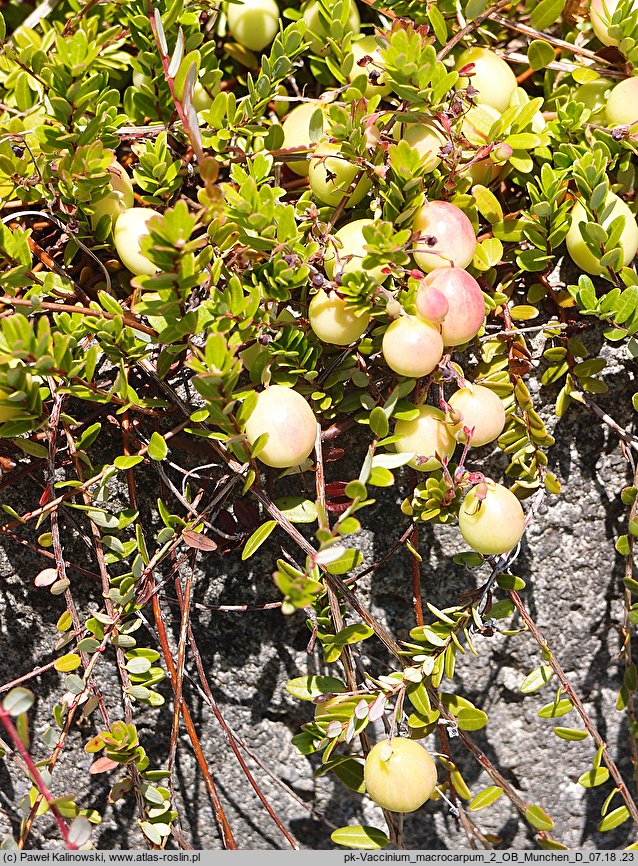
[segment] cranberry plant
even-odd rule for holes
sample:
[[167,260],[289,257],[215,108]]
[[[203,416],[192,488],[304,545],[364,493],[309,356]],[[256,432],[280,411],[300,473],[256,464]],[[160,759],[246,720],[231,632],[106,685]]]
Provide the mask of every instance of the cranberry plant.
[[[39,6],[11,5],[0,19],[0,437],[5,544],[25,545],[43,561],[32,591],[51,593],[59,610],[53,666],[61,686],[36,745],[28,727],[42,667],[3,685],[1,759],[16,763],[29,781],[19,832],[3,846],[27,846],[34,821],[50,812],[68,848],[88,847],[101,812],[76,797],[56,794],[56,768],[79,721],[94,775],[109,774],[111,802],[127,798],[150,848],[188,844],[173,785],[179,732],[187,731],[225,848],[238,846],[188,702],[200,694],[224,731],[246,779],[291,846],[302,845],[271,806],[215,699],[215,680],[191,626],[194,569],[199,559],[244,561],[275,543],[282,553],[260,577],[272,590],[277,616],[305,619],[314,664],[286,684],[288,692],[314,709],[292,741],[315,769],[380,805],[379,826],[355,825],[334,829],[332,842],[354,848],[404,847],[402,815],[420,808],[452,811],[472,846],[495,847],[503,840],[480,829],[480,812],[505,794],[543,848],[564,848],[547,803],[528,802],[481,749],[472,734],[490,724],[487,713],[459,692],[455,676],[457,657],[478,654],[487,635],[536,642],[538,664],[520,683],[521,694],[557,689],[538,715],[573,720],[547,735],[591,742],[591,764],[582,767],[579,785],[599,789],[599,832],[638,824],[638,808],[605,740],[525,605],[525,581],[511,572],[526,532],[547,497],[560,496],[548,405],[568,438],[574,403],[613,431],[627,465],[626,530],[615,546],[624,560],[623,682],[616,709],[628,719],[630,765],[638,772],[633,630],[638,621],[636,436],[596,402],[610,387],[605,367],[611,350],[627,366],[638,354],[636,178],[638,17],[633,0],[603,3],[486,1],[355,0],[139,0],[99,3],[64,0]],[[436,608],[421,585],[419,526],[457,525],[462,552],[448,555],[476,584],[471,592]],[[412,560],[405,591],[413,597],[413,617],[399,639],[371,609],[357,581],[404,550]],[[169,717],[171,734],[164,764],[152,767],[138,721],[140,711]],[[387,553],[364,569],[360,530],[379,506],[387,510]],[[472,790],[458,768],[465,749],[490,777],[490,786]],[[104,696],[99,679],[105,658],[117,664],[121,694]],[[79,536],[91,554],[91,570],[74,564],[64,551]],[[158,530],[139,491],[154,478]],[[175,582],[177,613],[163,602],[166,582]],[[93,593],[90,608],[77,600],[80,581]],[[27,479],[29,506],[12,494]]]

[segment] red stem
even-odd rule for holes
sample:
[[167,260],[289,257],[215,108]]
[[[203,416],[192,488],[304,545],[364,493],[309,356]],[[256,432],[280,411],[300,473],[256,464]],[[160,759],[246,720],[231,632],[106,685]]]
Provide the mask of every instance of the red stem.
[[24,762],[38,790],[46,801],[55,819],[68,850],[77,850],[77,846],[72,843],[69,833],[69,828],[63,818],[55,804],[55,799],[48,788],[22,740],[8,712],[0,704],[0,720],[18,753]]

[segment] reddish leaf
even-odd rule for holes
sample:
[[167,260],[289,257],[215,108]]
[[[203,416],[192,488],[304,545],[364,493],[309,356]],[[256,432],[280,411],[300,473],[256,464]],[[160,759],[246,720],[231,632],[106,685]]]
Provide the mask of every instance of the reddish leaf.
[[58,573],[56,568],[45,568],[35,577],[34,581],[35,587],[46,587],[52,585],[58,578]]
[[345,449],[338,447],[334,447],[324,452],[324,462],[334,462],[343,458],[345,454]]
[[253,505],[242,500],[237,500],[233,505],[233,511],[240,524],[247,529],[251,529],[259,524],[259,510]]
[[202,534],[191,530],[187,530],[183,532],[182,537],[185,543],[190,547],[198,550],[211,552],[217,549],[217,545],[213,540]]
[[102,756],[92,763],[89,769],[89,774],[94,775],[104,773],[116,768],[121,765],[105,756]]
[[350,506],[352,504],[350,500],[340,503],[332,501],[327,501],[325,506],[327,511],[336,514],[341,514],[345,512]]
[[325,485],[325,491],[327,496],[332,497],[340,497],[345,495],[345,490],[348,483],[341,481],[336,481],[334,482],[330,482]]

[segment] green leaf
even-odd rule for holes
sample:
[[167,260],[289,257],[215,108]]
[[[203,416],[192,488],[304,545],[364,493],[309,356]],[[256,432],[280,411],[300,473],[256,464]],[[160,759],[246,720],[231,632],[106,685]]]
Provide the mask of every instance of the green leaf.
[[615,543],[615,548],[620,555],[625,556],[629,556],[631,552],[631,548],[628,536],[626,534],[619,536]]
[[364,763],[353,758],[341,756],[337,758],[330,760],[321,765],[315,773],[315,777],[318,777],[331,770],[340,780],[344,784],[349,788],[360,794],[365,794],[364,771]]
[[70,842],[77,848],[85,845],[90,841],[92,830],[91,823],[85,815],[79,815],[74,818],[69,826],[69,832],[68,837]]
[[302,524],[309,524],[314,523],[317,519],[317,508],[316,503],[309,499],[302,497],[283,497],[273,501],[282,513],[291,523]]
[[19,716],[28,711],[33,704],[35,699],[34,693],[27,689],[20,686],[10,690],[3,700],[2,705],[4,710],[14,717]]
[[381,407],[377,406],[371,411],[369,420],[371,429],[379,439],[383,439],[388,435],[389,429],[389,424],[387,416]]
[[605,816],[599,824],[597,828],[599,832],[606,832],[616,828],[625,822],[631,816],[627,807],[624,805],[617,808]]
[[494,194],[487,188],[481,185],[475,185],[472,189],[472,193],[476,201],[477,208],[482,215],[492,224],[497,223],[503,220],[503,212],[500,203]]
[[326,568],[329,573],[335,575],[339,575],[344,574],[359,566],[363,559],[363,554],[358,550],[348,548],[341,555],[326,564]]
[[487,724],[488,718],[487,714],[479,709],[464,707],[456,715],[458,726],[461,730],[471,731],[480,730]]
[[469,0],[465,8],[465,16],[468,21],[474,20],[485,11],[487,4],[487,0]]
[[470,802],[468,807],[470,811],[477,811],[487,807],[499,799],[503,793],[503,789],[498,786],[489,786],[477,794]]
[[605,767],[598,767],[598,768],[587,771],[579,777],[578,782],[580,785],[586,788],[593,788],[605,783],[609,778],[610,774],[608,769]]
[[580,741],[586,739],[589,735],[588,731],[579,729],[575,729],[563,727],[554,727],[553,731],[559,738],[569,741]]
[[168,453],[168,447],[164,438],[156,431],[151,436],[148,447],[148,454],[151,459],[157,461],[161,461],[165,459]]
[[560,17],[566,4],[566,0],[543,0],[531,12],[531,24],[535,29],[544,31]]
[[638,595],[638,581],[634,580],[635,579],[628,577],[623,578],[623,582],[626,588],[634,595]]
[[74,670],[80,666],[81,662],[80,656],[75,653],[69,653],[59,658],[55,661],[54,668],[60,672],[68,672]]
[[527,321],[535,319],[539,314],[539,310],[534,306],[526,304],[516,305],[511,308],[510,313],[512,319],[522,321]]
[[114,460],[115,467],[120,470],[127,470],[143,462],[144,457],[137,455],[133,455],[129,456],[121,455]]
[[537,71],[546,67],[549,63],[555,59],[555,54],[553,49],[550,44],[542,40],[533,40],[530,44],[528,51],[528,61],[532,70]]
[[544,811],[539,805],[530,805],[525,813],[525,819],[535,828],[542,831],[551,830],[554,826],[554,822]]
[[254,554],[262,544],[266,541],[277,525],[277,520],[271,520],[265,522],[255,530],[246,542],[242,552],[241,559],[244,561]]
[[140,828],[149,841],[156,845],[162,845],[162,837],[155,825],[148,821],[142,821],[140,824]]
[[373,827],[361,825],[352,825],[354,826],[344,827],[333,831],[330,838],[334,843],[347,848],[365,850],[377,850],[385,848],[389,844],[389,840],[385,833],[378,829]]
[[305,676],[290,680],[285,686],[286,691],[298,699],[303,700],[311,701],[324,694],[339,694],[349,691],[342,681],[336,678],[327,676]]
[[23,439],[17,438],[12,440],[14,444],[30,455],[40,459],[47,459],[48,455],[48,449],[43,446],[28,439]]
[[499,587],[503,589],[519,591],[525,589],[526,585],[525,581],[519,577],[509,574],[503,574],[498,576],[496,581]]
[[373,629],[365,623],[356,623],[345,627],[336,634],[333,642],[335,646],[340,647],[367,639],[374,633]]
[[573,705],[570,699],[565,698],[555,702],[549,703],[542,707],[538,712],[538,716],[541,718],[553,718],[565,715],[573,709]]
[[551,679],[553,675],[553,669],[548,665],[543,665],[532,671],[524,680],[519,687],[521,692],[525,694],[533,693],[547,684]]
[[434,4],[431,4],[427,10],[427,14],[437,39],[440,44],[445,45],[447,38],[447,28],[445,18]]

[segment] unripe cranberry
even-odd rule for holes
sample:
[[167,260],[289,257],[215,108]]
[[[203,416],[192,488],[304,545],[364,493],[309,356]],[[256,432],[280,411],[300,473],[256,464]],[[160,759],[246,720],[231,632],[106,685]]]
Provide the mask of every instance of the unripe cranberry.
[[395,450],[401,453],[414,452],[416,456],[408,465],[420,471],[429,471],[440,468],[441,464],[440,460],[444,458],[451,458],[457,443],[454,437],[452,427],[441,410],[432,406],[427,405],[420,407],[418,419],[410,421],[401,420],[396,423],[395,434],[400,437],[395,443]]
[[417,211],[413,223],[413,229],[421,235],[415,244],[414,258],[420,268],[426,273],[439,268],[451,267],[466,268],[472,261],[477,243],[475,231],[468,217],[455,205],[442,201],[433,201],[424,205]]
[[[351,82],[358,76],[364,73],[369,76],[364,96],[368,99],[375,95],[386,96],[391,92],[391,85],[387,82],[383,73],[383,64],[380,49],[374,36],[368,35],[352,42],[351,50],[354,62],[348,77]],[[358,65],[359,61],[368,56],[373,60],[362,67]]]
[[402,315],[403,311],[403,308],[399,301],[395,298],[390,298],[387,303],[386,307],[386,311],[389,316],[393,318],[396,318]]
[[[324,266],[327,276],[331,279],[335,279],[348,273],[352,273],[363,270],[362,262],[367,253],[365,247],[367,242],[363,234],[364,227],[373,225],[374,221],[368,218],[364,218],[347,223],[334,234],[334,243],[329,243],[324,260]],[[387,278],[381,266],[366,271],[371,279],[380,284]]]
[[[301,104],[292,109],[282,124],[282,129],[284,133],[284,140],[282,144],[282,149],[293,148],[305,148],[309,150],[313,147],[310,137],[310,126],[311,118],[320,106],[320,102],[315,101]],[[309,170],[309,160],[291,160],[285,163],[294,173],[300,176],[308,176]]]
[[609,94],[606,106],[606,115],[609,126],[623,126],[627,125],[631,127],[630,131],[635,133],[638,128],[638,78],[633,77],[621,81],[615,85]]
[[110,177],[109,183],[111,191],[104,197],[94,204],[90,220],[94,230],[102,216],[107,215],[111,218],[111,227],[120,215],[126,210],[134,206],[134,193],[132,183],[128,174],[122,165],[115,158],[108,169]]
[[444,319],[440,330],[444,346],[456,346],[464,344],[476,336],[483,324],[485,316],[485,305],[482,292],[476,280],[466,271],[456,267],[438,269],[427,275],[417,295],[417,309],[419,305],[419,295],[433,288],[444,295],[449,305],[449,310]]
[[276,468],[289,468],[303,463],[313,450],[317,432],[317,421],[309,404],[300,394],[291,388],[277,385],[271,385],[259,394],[257,403],[246,424],[245,431],[246,438],[251,445],[263,434],[268,434],[268,441],[258,455],[258,459],[267,465]]
[[268,46],[276,36],[279,29],[279,9],[275,0],[240,0],[240,2],[229,3],[227,7],[227,16],[229,28],[233,37],[239,44],[252,51],[260,52]]
[[382,808],[395,812],[413,812],[422,806],[431,796],[436,786],[437,778],[436,766],[432,758],[416,740],[395,737],[390,742],[384,741],[377,744],[372,748],[366,759],[364,771],[364,778],[368,795]]
[[[471,107],[464,116],[461,130],[464,137],[478,149],[490,143],[490,131],[493,125],[501,116],[500,112],[490,105],[482,104]],[[463,168],[461,174],[469,175],[475,184],[488,185],[502,174],[503,166],[496,164],[489,155]],[[463,155],[465,164],[475,156],[475,151],[466,151]],[[509,145],[500,144],[496,147],[509,147]],[[511,156],[511,147],[509,155]]]
[[473,98],[476,103],[489,105],[502,113],[509,107],[511,95],[517,88],[516,77],[506,61],[489,49],[476,47],[465,50],[459,57],[454,68],[458,71],[473,63],[473,73],[471,77],[460,77],[456,88],[464,88],[471,85],[475,92]]
[[611,80],[604,78],[599,78],[593,81],[586,82],[576,88],[573,94],[573,100],[582,103],[591,111],[590,122],[599,123],[606,123],[606,117],[607,91],[614,85]]
[[506,553],[516,547],[523,535],[525,527],[523,509],[518,499],[511,491],[489,479],[471,489],[464,498],[459,511],[459,528],[464,539],[476,552],[486,555],[498,555]]
[[365,331],[370,321],[370,313],[358,315],[346,307],[346,301],[333,292],[329,294],[322,291],[314,296],[309,306],[309,320],[313,331],[323,342],[339,346],[349,345],[359,339]]
[[369,149],[375,148],[379,143],[381,136],[381,132],[376,124],[372,124],[366,127],[365,134],[366,140],[366,144]]
[[[638,226],[636,219],[626,203],[613,192],[609,192],[602,210],[604,217],[602,222],[603,228],[608,229],[611,223],[620,216],[624,216],[624,226],[617,244],[622,249],[621,266],[628,266],[636,255],[638,248]],[[590,219],[581,203],[577,202],[572,211],[570,228],[565,240],[569,254],[575,264],[585,272],[596,275],[606,271],[585,243],[579,227]]]
[[446,295],[434,286],[429,285],[424,282],[417,294],[416,301],[416,306],[419,316],[428,321],[437,324],[442,324],[449,311],[449,304]]
[[[590,7],[590,21],[595,34],[602,43],[607,46],[617,46],[619,41],[609,35],[609,29],[611,24],[611,20],[619,4],[619,0],[591,0]],[[637,2],[632,3],[632,11],[636,9]]]
[[[213,98],[206,88],[202,84],[198,79],[194,84],[193,91],[191,97],[191,103],[197,112],[201,112],[210,108],[213,102]],[[153,89],[153,79],[138,70],[133,70],[132,83],[133,87],[139,89],[145,86]],[[214,86],[213,90],[215,96],[220,90],[219,83]],[[177,96],[183,100],[183,85],[182,92],[177,92]]]
[[[329,206],[336,207],[347,192],[355,178],[361,171],[360,167],[343,157],[340,144],[324,141],[317,146],[311,158],[309,168],[309,180],[312,191],[320,201]],[[371,187],[371,182],[367,175],[363,173],[346,203],[346,207],[352,207],[363,199]]]
[[423,161],[425,172],[431,172],[440,164],[440,158],[438,154],[445,142],[444,137],[434,128],[428,124],[418,123],[403,124],[402,137],[409,145],[417,150]]
[[418,378],[432,372],[442,358],[443,350],[443,343],[437,327],[414,316],[401,316],[390,324],[383,337],[382,350],[386,362],[390,368],[401,375],[412,378]]
[[142,237],[148,234],[147,224],[152,218],[161,216],[158,212],[150,208],[140,208],[128,208],[117,219],[114,229],[114,245],[123,264],[135,275],[154,275],[157,270],[156,266],[140,252],[140,242]]
[[472,384],[455,392],[449,399],[449,403],[453,410],[461,416],[457,438],[460,442],[465,440],[462,427],[475,428],[470,441],[471,446],[479,447],[497,439],[504,429],[506,418],[504,407],[502,402],[495,392],[484,386]]

